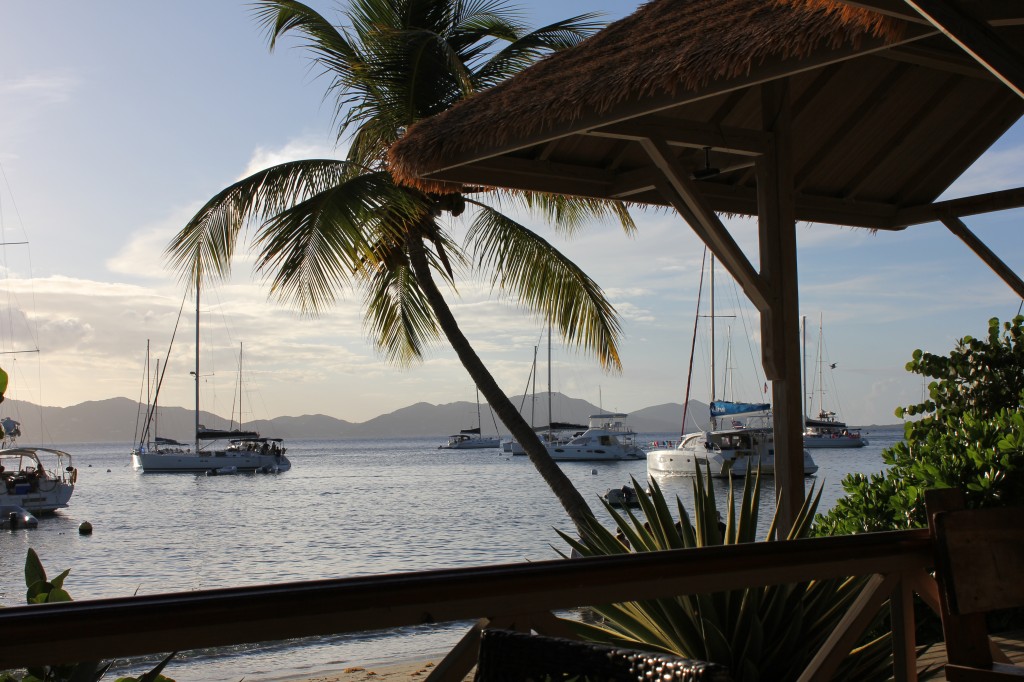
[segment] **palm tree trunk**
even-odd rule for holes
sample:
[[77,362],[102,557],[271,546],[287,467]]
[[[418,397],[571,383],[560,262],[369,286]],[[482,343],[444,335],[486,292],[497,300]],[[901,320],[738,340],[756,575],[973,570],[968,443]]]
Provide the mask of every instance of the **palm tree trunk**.
[[535,432],[500,388],[459,327],[444,297],[432,277],[423,242],[413,237],[410,246],[410,256],[415,276],[449,342],[480,391],[509,431],[522,446],[530,460],[554,493],[582,537],[588,537],[590,525],[596,523],[594,514],[582,496],[551,456]]

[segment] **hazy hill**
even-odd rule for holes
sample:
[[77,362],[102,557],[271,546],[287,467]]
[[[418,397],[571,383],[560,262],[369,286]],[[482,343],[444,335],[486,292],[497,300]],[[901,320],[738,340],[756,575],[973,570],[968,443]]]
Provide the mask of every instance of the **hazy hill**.
[[[324,415],[288,416],[246,423],[244,427],[256,429],[264,435],[295,439],[325,439],[435,436],[440,438],[477,425],[477,404],[466,401],[438,405],[417,403],[361,423],[354,423]],[[22,444],[49,444],[95,442],[124,442],[128,448],[135,440],[136,426],[145,416],[137,401],[126,398],[113,398],[100,401],[92,401],[65,408],[38,406],[26,402],[9,399],[0,406],[0,416],[9,416],[21,423]],[[678,404],[664,404],[634,411],[629,417],[629,424],[640,433],[678,433],[682,407]],[[180,407],[160,407],[156,431],[159,435],[189,442],[194,431],[194,412]],[[586,424],[589,416],[603,411],[589,402],[554,393],[551,400],[553,421]],[[548,401],[546,392],[538,396],[534,405],[518,396],[512,398],[514,405],[523,405],[524,418],[538,425],[547,423]],[[211,428],[228,428],[229,420],[202,411],[199,423]],[[480,407],[483,434],[495,433],[494,419],[487,404]],[[691,400],[691,409],[697,414],[707,414],[707,405]],[[499,423],[499,433],[507,436],[507,430]]]

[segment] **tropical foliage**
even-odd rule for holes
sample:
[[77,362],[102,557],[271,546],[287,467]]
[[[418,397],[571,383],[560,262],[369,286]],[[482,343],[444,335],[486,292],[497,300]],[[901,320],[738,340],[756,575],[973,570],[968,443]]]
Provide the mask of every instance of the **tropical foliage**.
[[[593,513],[547,453],[534,432],[503,393],[462,332],[439,285],[457,293],[456,283],[462,277],[482,275],[505,296],[555,326],[569,344],[595,354],[606,369],[619,370],[617,314],[596,283],[545,239],[503,211],[511,206],[545,218],[560,230],[571,233],[593,217],[618,219],[628,231],[635,228],[623,205],[467,187],[434,194],[395,184],[385,164],[386,152],[407,127],[509,77],[544,54],[574,45],[599,27],[590,13],[528,32],[504,0],[350,0],[341,26],[334,26],[311,8],[291,0],[260,0],[255,15],[268,34],[271,48],[287,33],[300,37],[316,68],[328,79],[328,93],[335,98],[339,139],[350,142],[346,160],[316,159],[290,162],[263,170],[234,184],[215,195],[177,235],[167,249],[170,261],[190,287],[227,275],[243,229],[252,224],[257,271],[268,279],[272,296],[308,314],[319,314],[345,290],[362,293],[365,329],[384,357],[402,366],[420,360],[428,347],[446,338],[501,421],[519,441],[578,527]],[[468,205],[469,227],[460,243],[455,232]]]
[[[95,661],[55,666],[45,666],[31,667],[18,677],[12,672],[0,672],[0,682],[95,682],[103,678],[111,664]],[[34,604],[68,602],[73,600],[63,586],[65,580],[70,572],[70,568],[51,580],[48,580],[40,559],[34,550],[29,548],[24,569],[27,588],[27,603]],[[138,677],[120,677],[115,682],[175,682],[170,678],[161,675],[162,671],[175,654],[171,653],[154,668]]]
[[905,423],[905,440],[882,452],[887,469],[875,475],[851,474],[842,481],[846,493],[827,514],[817,518],[819,534],[845,534],[922,527],[927,526],[923,491],[932,488],[958,487],[964,491],[968,507],[999,506],[1024,500],[1024,317],[1019,316],[1007,323],[990,320],[986,338],[963,337],[946,357],[915,350],[906,370],[930,379],[926,401],[895,410],[898,417],[917,417]]
[[[663,652],[729,666],[733,680],[744,681],[797,679],[859,593],[864,580],[851,578],[843,580],[818,580],[805,583],[743,588],[720,593],[685,595],[638,602],[605,605],[594,608],[601,618],[599,624],[570,623],[582,636],[596,641]],[[755,542],[759,519],[760,475],[748,472],[738,500],[730,483],[724,523],[720,519],[710,471],[694,477],[694,512],[692,520],[678,497],[675,502],[675,516],[655,478],[650,480],[650,496],[640,495],[642,517],[629,510],[623,515],[605,503],[617,534],[600,525],[580,541],[562,532],[563,539],[582,556],[610,555]],[[861,680],[885,680],[891,673],[889,634],[862,645],[848,657],[836,679]],[[821,493],[811,490],[786,539],[806,537]],[[766,533],[767,542],[776,536],[776,520],[774,516]]]

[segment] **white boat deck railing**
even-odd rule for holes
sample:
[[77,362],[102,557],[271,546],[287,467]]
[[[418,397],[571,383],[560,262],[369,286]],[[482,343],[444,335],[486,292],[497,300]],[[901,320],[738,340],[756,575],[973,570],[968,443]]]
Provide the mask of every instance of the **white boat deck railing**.
[[267,641],[358,632],[415,625],[475,621],[466,636],[430,674],[431,680],[462,680],[475,663],[480,629],[497,626],[565,637],[569,629],[551,612],[593,605],[846,576],[871,576],[863,593],[800,680],[825,680],[887,599],[893,608],[895,680],[915,679],[912,593],[920,593],[928,603],[937,603],[935,583],[927,573],[932,560],[932,541],[927,530],[919,530],[680,550],[302,582],[4,608],[0,610],[0,631],[18,635],[0,639],[0,669],[116,658]]

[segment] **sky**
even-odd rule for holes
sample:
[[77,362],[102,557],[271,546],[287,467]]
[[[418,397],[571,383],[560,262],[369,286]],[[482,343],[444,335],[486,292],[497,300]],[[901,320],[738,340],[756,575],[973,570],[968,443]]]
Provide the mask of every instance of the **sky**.
[[[120,396],[143,400],[147,343],[163,364],[183,300],[185,311],[169,361],[161,404],[193,406],[194,303],[162,258],[167,242],[214,193],[242,177],[282,161],[345,154],[336,139],[332,104],[306,53],[287,40],[271,53],[248,3],[234,0],[178,0],[158,3],[127,0],[1,0],[0,5],[0,227],[5,245],[0,250],[0,346],[5,352],[38,348],[38,353],[4,354],[0,363],[12,376],[7,396],[59,407]],[[797,225],[801,314],[808,317],[808,365],[814,373],[819,320],[828,362],[837,366],[825,375],[825,405],[850,424],[893,424],[893,409],[922,400],[923,379],[904,370],[915,348],[945,354],[965,335],[983,336],[989,318],[1010,319],[1022,302],[963,244],[937,222],[888,234],[809,223]],[[359,295],[347,295],[315,319],[273,302],[243,252],[229,281],[202,293],[202,408],[228,417],[234,407],[239,347],[244,348],[245,419],[320,413],[358,423],[418,402],[438,404],[476,400],[472,381],[449,349],[433,347],[424,362],[403,369],[387,363],[366,338]],[[667,211],[641,211],[633,238],[613,224],[594,224],[568,241],[534,224],[602,286],[623,320],[622,373],[604,374],[593,359],[552,343],[552,389],[608,409],[626,412],[684,399],[703,246],[682,219]],[[537,391],[547,390],[544,326],[480,281],[464,281],[448,301],[468,338],[508,395],[523,395],[539,347]],[[1024,125],[1018,124],[944,195],[944,199],[1024,185]],[[720,295],[730,367],[735,366],[736,399],[757,399],[763,380],[752,367],[760,330],[751,305]],[[1023,210],[966,219],[966,224],[1016,272],[1024,268]],[[516,4],[534,27],[594,9],[610,22],[637,9],[629,0],[524,0]],[[705,340],[698,348],[691,398],[707,401],[710,392]],[[756,265],[756,227],[749,221],[728,221],[731,232]],[[311,0],[309,4],[333,21],[341,20],[335,0]]]

